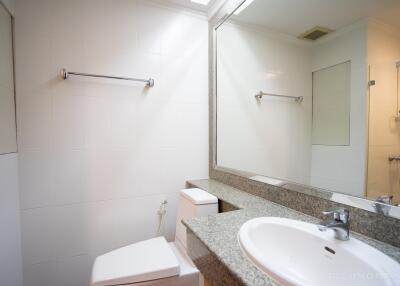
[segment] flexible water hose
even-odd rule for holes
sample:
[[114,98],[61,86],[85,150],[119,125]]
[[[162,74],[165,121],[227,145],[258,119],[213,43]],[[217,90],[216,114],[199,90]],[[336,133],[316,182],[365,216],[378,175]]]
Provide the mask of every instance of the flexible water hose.
[[156,236],[161,236],[161,232],[164,224],[165,216],[167,211],[166,210],[166,206],[168,202],[165,199],[161,204],[158,211],[157,211],[159,218],[159,222],[157,231]]

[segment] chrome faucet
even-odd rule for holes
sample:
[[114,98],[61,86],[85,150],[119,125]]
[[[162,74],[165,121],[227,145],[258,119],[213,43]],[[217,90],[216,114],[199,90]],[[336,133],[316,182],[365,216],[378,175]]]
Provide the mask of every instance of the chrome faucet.
[[389,215],[390,210],[392,205],[393,205],[393,195],[385,195],[378,197],[373,204],[373,207],[376,212],[377,213],[387,215]]
[[325,215],[328,215],[333,214],[333,220],[319,222],[318,229],[321,231],[325,231],[331,228],[334,232],[335,236],[336,239],[344,241],[349,240],[349,212],[347,209],[341,208],[334,208],[336,209],[331,209],[321,212]]

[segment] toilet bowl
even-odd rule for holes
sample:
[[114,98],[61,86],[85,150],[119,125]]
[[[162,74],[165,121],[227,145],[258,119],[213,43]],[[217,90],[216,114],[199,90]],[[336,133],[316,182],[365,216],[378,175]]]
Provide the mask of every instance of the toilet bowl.
[[176,230],[175,241],[168,243],[164,237],[158,237],[135,243],[115,250],[100,256],[96,258],[92,271],[92,286],[115,286],[119,285],[130,286],[199,286],[200,274],[194,264],[186,253],[186,228],[180,221],[194,217],[210,215],[218,213],[218,199],[214,196],[198,188],[180,190],[176,226]]

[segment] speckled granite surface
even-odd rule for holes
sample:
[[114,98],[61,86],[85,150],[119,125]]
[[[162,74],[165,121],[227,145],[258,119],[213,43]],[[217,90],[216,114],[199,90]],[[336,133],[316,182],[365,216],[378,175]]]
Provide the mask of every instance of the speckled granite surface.
[[322,211],[332,207],[345,207],[352,213],[352,219],[350,225],[351,230],[395,246],[400,248],[400,219],[379,214],[358,208],[335,202],[330,199],[331,193],[327,192],[317,192],[310,190],[305,190],[299,191],[283,187],[272,186],[263,182],[255,181],[245,177],[213,169],[210,173],[211,178],[235,188],[242,190],[248,193],[265,199],[283,206],[285,206],[300,212],[320,219],[324,219]]
[[[313,223],[317,223],[320,220],[277,204],[264,199],[239,190],[214,180],[198,180],[187,182],[190,187],[198,187],[207,191],[232,206],[241,209],[218,214],[213,216],[195,218],[184,222],[188,228],[188,252],[197,266],[207,279],[211,281],[214,286],[223,285],[260,285],[273,286],[280,285],[268,276],[257,269],[243,254],[240,248],[237,238],[238,231],[243,223],[255,217],[269,216],[289,218]],[[352,236],[380,250],[400,263],[400,249],[390,245],[364,236],[356,233],[351,233]]]

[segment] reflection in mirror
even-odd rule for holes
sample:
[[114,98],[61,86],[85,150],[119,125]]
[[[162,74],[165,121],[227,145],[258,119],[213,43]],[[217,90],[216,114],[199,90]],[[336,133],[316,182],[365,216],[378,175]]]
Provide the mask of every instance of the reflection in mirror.
[[[346,200],[347,204],[366,204],[375,211],[384,212],[379,206],[383,204],[400,204],[400,119],[399,94],[400,44],[400,2],[395,0],[334,0],[330,1],[288,0],[249,0],[244,2],[225,22],[216,29],[216,104],[217,108],[216,153],[217,166],[251,173],[261,180],[270,184],[282,186],[289,182],[331,191],[337,200]],[[377,206],[360,197],[378,201]],[[356,197],[342,196],[341,192]]]
[[15,113],[14,90],[13,61],[12,29],[12,17],[4,7],[0,4],[0,154],[16,152],[16,134]]
[[351,89],[350,80],[351,62],[350,61],[312,72],[312,83],[312,101],[313,110],[312,117],[312,145],[349,145],[350,141],[349,127],[350,119],[350,107]]

